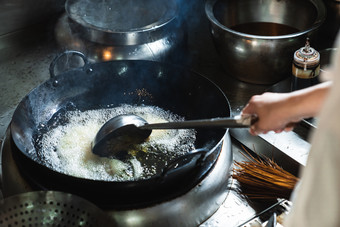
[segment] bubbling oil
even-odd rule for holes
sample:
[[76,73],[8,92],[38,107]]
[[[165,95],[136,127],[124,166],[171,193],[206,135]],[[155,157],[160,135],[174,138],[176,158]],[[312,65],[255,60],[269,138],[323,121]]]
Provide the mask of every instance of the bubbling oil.
[[58,116],[53,118],[53,122],[49,122],[49,129],[41,130],[38,142],[40,160],[46,165],[56,171],[77,177],[89,179],[109,181],[120,181],[144,179],[151,177],[158,173],[172,160],[194,149],[194,145],[196,138],[196,131],[192,129],[170,130],[153,130],[147,141],[134,147],[134,149],[129,151],[125,158],[121,160],[110,158],[100,157],[92,153],[91,146],[92,141],[103,124],[113,117],[122,114],[135,114],[143,118],[150,123],[155,123],[184,120],[184,118],[155,106],[143,106],[121,105],[122,106],[112,108],[82,111],[77,110],[71,111],[65,111],[55,114]]

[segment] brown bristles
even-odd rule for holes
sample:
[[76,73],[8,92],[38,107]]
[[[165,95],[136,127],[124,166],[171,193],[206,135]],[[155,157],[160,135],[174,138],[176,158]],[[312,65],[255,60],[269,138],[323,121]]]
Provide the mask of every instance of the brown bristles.
[[244,161],[240,162],[235,161],[235,167],[233,170],[232,177],[238,181],[239,185],[239,192],[250,199],[261,200],[269,200],[273,199],[282,198],[289,199],[291,193],[299,179],[295,176],[288,172],[283,169],[272,160],[266,157],[262,158],[262,159],[254,157],[248,153],[248,155],[252,158],[248,158],[248,161]]

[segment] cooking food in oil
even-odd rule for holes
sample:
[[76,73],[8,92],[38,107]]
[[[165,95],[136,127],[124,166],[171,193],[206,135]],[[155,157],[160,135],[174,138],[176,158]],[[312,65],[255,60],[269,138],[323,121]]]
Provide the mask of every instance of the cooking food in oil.
[[111,181],[120,181],[144,179],[153,176],[158,173],[172,160],[194,149],[195,135],[195,130],[154,130],[147,141],[132,148],[125,155],[119,159],[100,157],[92,153],[91,146],[91,142],[100,128],[106,121],[115,116],[122,114],[135,114],[142,117],[151,123],[156,123],[168,121],[176,121],[185,120],[181,117],[155,106],[139,106],[123,105],[118,107],[103,109],[83,111],[62,111],[53,118],[53,122],[49,123],[48,130],[41,130],[38,134],[38,152],[41,160],[50,167],[56,171],[82,178]]

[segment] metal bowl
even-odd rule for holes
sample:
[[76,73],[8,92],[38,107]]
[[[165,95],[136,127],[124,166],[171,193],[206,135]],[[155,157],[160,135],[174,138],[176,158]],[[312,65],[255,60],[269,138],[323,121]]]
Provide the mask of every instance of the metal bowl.
[[228,74],[246,82],[258,84],[272,84],[283,79],[291,74],[291,65],[294,51],[305,45],[306,37],[309,37],[312,45],[318,29],[325,19],[326,13],[325,7],[322,0],[288,0],[284,1],[270,0],[207,0],[205,7],[205,11],[211,26],[211,32],[216,48],[219,53],[222,65]]

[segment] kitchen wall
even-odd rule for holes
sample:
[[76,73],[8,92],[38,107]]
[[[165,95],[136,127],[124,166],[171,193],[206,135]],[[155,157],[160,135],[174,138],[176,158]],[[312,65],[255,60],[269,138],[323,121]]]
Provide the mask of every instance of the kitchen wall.
[[0,36],[2,36],[28,27],[33,25],[38,24],[49,19],[64,10],[64,6],[65,0],[0,0],[0,20],[1,24],[0,29]]
[[38,42],[44,33],[46,33],[46,26],[60,15],[64,10],[65,0],[0,0],[0,61],[15,56],[20,53],[24,46],[26,46],[34,42]]

